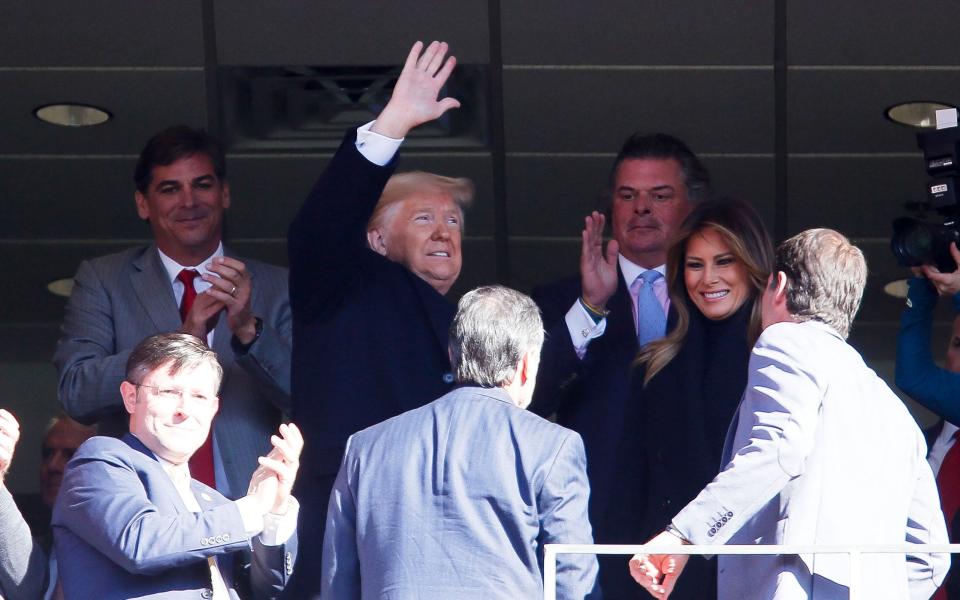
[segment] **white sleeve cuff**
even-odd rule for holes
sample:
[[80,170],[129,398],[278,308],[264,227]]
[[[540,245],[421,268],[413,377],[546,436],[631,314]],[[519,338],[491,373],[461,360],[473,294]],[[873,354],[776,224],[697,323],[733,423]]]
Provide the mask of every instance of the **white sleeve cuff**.
[[375,121],[371,121],[358,128],[355,145],[359,152],[369,161],[379,166],[384,166],[390,162],[397,153],[404,138],[398,139],[390,138],[371,131],[371,127]]
[[258,507],[256,506],[253,498],[249,496],[245,496],[233,502],[240,512],[244,529],[247,536],[251,537],[263,531],[264,527],[264,518]]
[[288,507],[286,512],[282,515],[269,513],[263,517],[264,526],[263,530],[260,534],[260,542],[267,546],[275,546],[283,544],[292,536],[296,529],[298,519],[299,507],[298,501],[291,495],[288,499]]
[[565,319],[577,357],[582,359],[586,352],[590,341],[603,335],[607,321],[605,317],[595,324],[590,314],[577,300],[566,314]]

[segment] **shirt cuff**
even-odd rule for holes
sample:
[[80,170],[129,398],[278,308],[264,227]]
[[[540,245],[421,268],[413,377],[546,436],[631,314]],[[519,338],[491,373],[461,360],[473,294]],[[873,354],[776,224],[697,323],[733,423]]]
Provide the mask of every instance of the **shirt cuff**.
[[604,318],[595,323],[586,309],[576,300],[564,318],[577,356],[582,359],[585,354],[590,341],[603,335],[607,320]]
[[404,138],[396,139],[387,137],[372,131],[371,128],[375,121],[371,121],[358,128],[355,145],[358,151],[369,161],[379,166],[384,166],[392,160],[398,151]]
[[252,537],[264,530],[264,517],[255,503],[254,499],[249,496],[245,496],[233,502],[240,512],[245,533],[248,537]]
[[264,529],[260,534],[260,540],[263,545],[270,546],[277,546],[286,543],[296,530],[299,510],[299,503],[292,495],[288,499],[288,510],[282,515],[269,513],[263,517]]

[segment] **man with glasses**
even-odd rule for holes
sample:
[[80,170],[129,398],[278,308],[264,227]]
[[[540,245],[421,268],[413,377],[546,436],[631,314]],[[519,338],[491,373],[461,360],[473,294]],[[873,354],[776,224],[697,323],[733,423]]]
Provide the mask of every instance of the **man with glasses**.
[[[191,478],[187,461],[204,442],[219,406],[218,390],[224,373],[213,352],[196,336],[172,332],[149,337],[133,349],[127,363],[126,378],[119,387],[123,405],[129,414],[129,432],[123,438],[93,437],[81,446],[68,465],[52,517],[62,587],[66,596],[105,599],[161,595],[165,598],[211,598],[218,600],[243,597],[272,598],[281,592],[292,570],[296,544],[296,519],[300,507],[290,493],[297,471],[303,441],[295,425],[281,425],[268,455],[259,458],[260,466],[250,479],[247,495],[231,502],[214,489]],[[253,550],[249,568],[245,564],[246,549]]]

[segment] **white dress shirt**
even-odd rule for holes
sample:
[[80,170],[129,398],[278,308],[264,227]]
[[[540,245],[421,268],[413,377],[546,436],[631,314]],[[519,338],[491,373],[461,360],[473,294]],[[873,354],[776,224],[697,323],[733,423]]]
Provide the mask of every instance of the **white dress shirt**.
[[[595,322],[588,311],[583,307],[578,298],[567,313],[565,319],[572,342],[578,357],[582,359],[590,342],[604,334],[606,325],[606,318],[602,318],[599,322]],[[629,290],[631,285],[638,276],[648,269],[634,263],[620,254],[618,259],[623,282],[631,297],[632,311],[635,328],[637,325],[636,304],[637,300]],[[664,309],[664,315],[668,314],[670,302],[665,283],[665,265],[660,265],[652,269],[664,276],[658,283],[664,282],[660,285],[654,285],[654,292]]]
[[955,434],[958,430],[957,426],[949,422],[944,421],[941,431],[931,446],[928,455],[927,459],[935,477],[937,477],[941,466],[947,454],[956,441]]

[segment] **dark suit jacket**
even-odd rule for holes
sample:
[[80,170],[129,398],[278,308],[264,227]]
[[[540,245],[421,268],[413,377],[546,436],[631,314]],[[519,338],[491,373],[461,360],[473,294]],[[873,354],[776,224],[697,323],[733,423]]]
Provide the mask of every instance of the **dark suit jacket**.
[[84,442],[66,468],[61,490],[54,508],[52,521],[60,579],[66,599],[197,598],[210,587],[210,572],[206,557],[215,557],[232,597],[236,599],[234,566],[228,556],[252,547],[253,558],[250,570],[251,598],[276,598],[285,583],[296,546],[296,535],[284,545],[268,546],[246,536],[241,515],[234,504],[201,482],[191,481],[191,488],[203,512],[193,513],[186,508],[172,481],[154,455],[135,437],[127,433],[123,439],[96,436]]
[[[152,244],[82,262],[76,275],[74,290],[67,305],[61,335],[53,360],[59,371],[59,398],[67,413],[82,423],[99,423],[99,434],[119,436],[127,432],[129,416],[123,407],[118,385],[125,379],[125,366],[131,350],[148,335],[177,330],[181,325],[179,309],[156,247]],[[263,320],[263,333],[245,354],[238,354],[231,345],[232,334],[222,313],[215,329],[213,348],[224,370],[219,411],[213,423],[218,452],[227,476],[231,495],[238,497],[245,494],[251,474],[257,466],[257,457],[271,450],[270,438],[281,420],[281,411],[289,410],[289,363],[292,323],[287,293],[286,269],[242,258],[253,278],[252,311]]]
[[[323,600],[357,600],[361,598],[389,598],[448,599],[539,598],[543,596],[542,549],[547,543],[588,544],[593,542],[587,515],[588,488],[583,447],[578,435],[515,406],[503,390],[463,386],[433,402],[352,435],[329,504],[324,559]],[[591,594],[597,573],[594,555],[558,555],[558,599],[581,599]]]
[[[636,433],[635,427],[624,422],[630,395],[631,378],[643,376],[630,367],[639,350],[630,297],[618,268],[618,288],[608,303],[609,314],[604,335],[590,342],[582,361],[576,355],[564,317],[581,293],[579,277],[573,277],[533,290],[533,297],[542,311],[547,335],[542,353],[535,394],[530,410],[545,417],[556,413],[558,423],[580,433],[585,443],[592,492],[590,514],[598,543],[602,543],[606,535],[599,525],[617,486],[624,477],[634,477],[636,473],[624,473],[618,455],[623,435]],[[672,310],[668,316],[668,329],[674,325],[675,315]]]
[[[304,506],[325,506],[349,435],[409,409],[421,406],[449,391],[453,382],[447,352],[447,335],[455,307],[414,273],[367,248],[366,224],[397,160],[384,168],[367,161],[355,147],[355,130],[350,131],[306,200],[289,229],[290,290],[294,321],[292,384],[294,420],[303,431],[305,442],[297,494]],[[300,534],[318,543],[302,549],[291,598],[306,598],[319,592],[319,575],[324,518],[322,510],[301,513]]]

